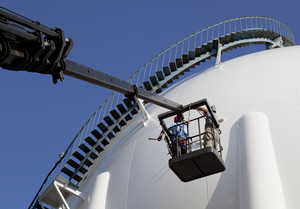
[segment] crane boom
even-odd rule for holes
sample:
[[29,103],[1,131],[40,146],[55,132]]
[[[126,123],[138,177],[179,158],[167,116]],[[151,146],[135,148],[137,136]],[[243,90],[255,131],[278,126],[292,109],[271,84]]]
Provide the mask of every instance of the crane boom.
[[64,70],[64,74],[84,81],[91,83],[113,90],[117,91],[123,94],[128,97],[136,96],[136,97],[146,101],[160,106],[171,110],[176,112],[180,112],[183,110],[183,106],[166,98],[150,92],[142,88],[139,88],[135,85],[120,79],[104,73],[85,66],[77,63],[70,60],[66,60],[66,69]]
[[183,106],[177,103],[156,94],[149,92],[143,88],[139,88],[135,85],[107,74],[66,59],[73,46],[73,42],[71,38],[67,39],[65,38],[63,30],[58,28],[50,28],[36,21],[31,20],[0,6],[0,66],[7,70],[36,72],[44,74],[51,74],[55,84],[58,79],[64,81],[64,75],[66,75],[122,93],[128,97],[136,97],[146,101],[177,112],[183,111]]

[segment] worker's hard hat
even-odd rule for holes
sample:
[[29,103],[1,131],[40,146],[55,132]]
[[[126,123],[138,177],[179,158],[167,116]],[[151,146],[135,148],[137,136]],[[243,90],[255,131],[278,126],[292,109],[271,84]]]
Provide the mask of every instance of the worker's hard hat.
[[184,117],[181,113],[180,115],[176,115],[174,118],[174,122],[181,122],[184,118]]
[[174,122],[178,122],[178,116],[175,116],[174,118]]

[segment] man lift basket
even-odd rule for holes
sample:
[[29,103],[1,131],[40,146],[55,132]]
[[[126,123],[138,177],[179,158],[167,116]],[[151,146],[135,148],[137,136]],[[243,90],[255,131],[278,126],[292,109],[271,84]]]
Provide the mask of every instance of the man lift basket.
[[[212,110],[205,99],[183,106],[183,111],[181,113],[173,111],[169,111],[161,114],[158,117],[163,130],[165,133],[165,140],[168,144],[169,152],[172,157],[169,161],[169,168],[184,182],[188,182],[200,178],[224,171],[225,169],[225,165],[222,159],[222,151],[223,149],[220,143],[220,140],[216,138],[216,134],[206,132],[210,129],[204,129],[204,126],[207,126],[207,121],[211,122],[212,132],[219,130],[219,125]],[[188,136],[185,143],[180,145],[179,137],[177,136],[174,144],[174,136],[172,136],[164,120],[166,120],[177,115],[178,117],[185,112],[193,110],[199,107],[205,107],[208,114],[197,117],[182,123],[186,128]],[[212,142],[212,146],[205,146],[203,139],[208,135],[210,135]],[[181,146],[185,146],[186,151],[182,153],[177,149],[181,149]],[[198,129],[197,134],[192,132]]]

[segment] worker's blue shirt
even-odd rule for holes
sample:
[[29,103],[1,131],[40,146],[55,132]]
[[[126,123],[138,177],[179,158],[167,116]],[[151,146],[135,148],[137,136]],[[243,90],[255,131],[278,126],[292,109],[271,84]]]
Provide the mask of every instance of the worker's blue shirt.
[[172,143],[176,138],[176,137],[186,139],[187,137],[187,126],[184,124],[178,123],[179,122],[175,123],[171,123],[168,127],[168,131],[169,130],[172,136],[171,141],[172,139]]

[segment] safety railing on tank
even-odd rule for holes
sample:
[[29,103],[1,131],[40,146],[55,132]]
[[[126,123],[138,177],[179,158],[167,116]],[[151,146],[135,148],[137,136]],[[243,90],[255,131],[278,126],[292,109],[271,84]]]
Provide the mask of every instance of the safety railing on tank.
[[[182,58],[182,55],[187,54],[191,51],[195,51],[196,48],[201,48],[201,46],[213,42],[213,40],[219,40],[220,37],[224,37],[239,32],[260,30],[263,31],[269,31],[279,35],[284,39],[283,45],[286,46],[295,45],[294,36],[290,28],[285,24],[275,19],[261,16],[249,16],[247,17],[233,18],[205,28],[190,35],[182,39],[169,47],[160,53],[144,65],[135,73],[130,77],[127,81],[138,86],[142,86],[144,81],[148,81],[150,76],[154,76],[158,70],[160,70],[165,66],[169,66],[169,62],[174,62],[178,58]],[[112,109],[115,109],[116,105],[121,103],[125,96],[117,92],[113,92],[96,110],[86,122],[72,141],[65,152],[63,157],[58,161],[45,180],[29,208],[35,208],[39,197],[52,183],[57,176],[61,174],[61,170],[74,152],[79,149],[78,146],[83,143],[84,139],[91,134],[91,131],[95,129],[100,122],[104,122],[104,117],[108,115]],[[151,91],[153,92],[157,89],[153,89]]]

